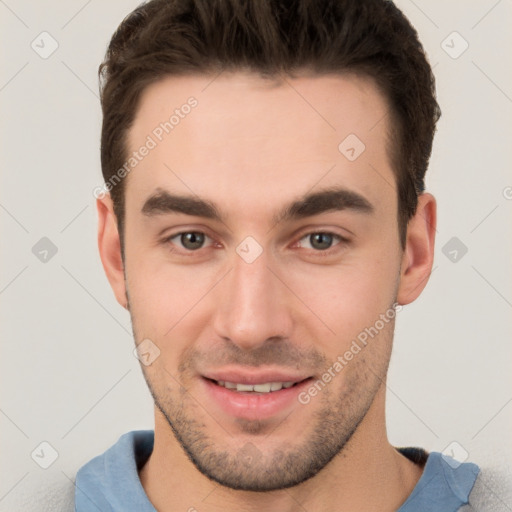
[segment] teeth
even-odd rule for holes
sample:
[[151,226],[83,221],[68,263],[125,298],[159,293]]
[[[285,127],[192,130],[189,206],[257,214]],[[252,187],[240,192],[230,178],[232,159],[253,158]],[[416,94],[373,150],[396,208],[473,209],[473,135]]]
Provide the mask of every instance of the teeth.
[[217,381],[217,384],[228,389],[235,390],[239,392],[248,392],[267,393],[280,390],[284,388],[286,389],[292,387],[296,382],[271,382],[253,385],[229,382],[225,381]]
[[262,384],[254,385],[253,388],[254,391],[257,392],[267,393],[271,391],[271,389],[272,383],[264,383],[266,384]]
[[255,386],[243,384],[236,384],[236,390],[239,391],[253,391]]

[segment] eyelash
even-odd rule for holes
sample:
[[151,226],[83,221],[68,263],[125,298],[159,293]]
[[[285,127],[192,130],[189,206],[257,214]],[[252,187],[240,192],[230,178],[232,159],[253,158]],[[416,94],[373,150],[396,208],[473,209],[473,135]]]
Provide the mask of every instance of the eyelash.
[[[344,246],[350,243],[350,240],[336,233],[328,231],[323,231],[311,231],[304,234],[293,244],[295,245],[299,242],[315,234],[331,235],[339,243],[336,243],[327,249],[323,250],[307,249],[314,252],[316,256],[324,257],[332,255],[332,253],[341,248],[340,246]],[[162,245],[167,245],[172,244],[172,240],[184,234],[193,233],[201,234],[212,241],[214,240],[205,233],[201,231],[190,230],[188,231],[181,231],[164,238],[162,241]],[[199,253],[204,247],[195,250],[191,250],[184,248],[177,250],[172,246],[171,252],[179,252],[183,251],[181,254],[188,256],[193,257],[194,253]]]

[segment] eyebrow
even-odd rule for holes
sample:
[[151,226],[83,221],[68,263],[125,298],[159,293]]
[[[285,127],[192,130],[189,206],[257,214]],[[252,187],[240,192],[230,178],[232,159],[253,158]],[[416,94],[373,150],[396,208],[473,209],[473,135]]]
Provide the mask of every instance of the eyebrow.
[[[369,214],[374,213],[374,207],[367,199],[358,193],[344,188],[329,188],[313,193],[309,193],[292,202],[272,218],[274,223],[308,217],[331,211],[349,210],[360,213]],[[161,188],[157,188],[155,192],[146,199],[141,211],[146,217],[176,213],[180,213],[224,222],[223,217],[215,204],[210,201],[191,196],[184,196],[172,194]]]

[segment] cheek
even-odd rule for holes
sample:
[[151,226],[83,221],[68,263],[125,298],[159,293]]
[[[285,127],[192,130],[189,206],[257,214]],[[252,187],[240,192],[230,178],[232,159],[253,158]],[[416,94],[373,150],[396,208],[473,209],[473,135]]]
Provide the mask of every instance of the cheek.
[[152,336],[165,342],[167,338],[171,339],[187,325],[190,318],[194,318],[194,329],[199,329],[202,323],[199,317],[201,310],[202,298],[215,282],[214,276],[207,269],[199,270],[186,266],[180,267],[166,263],[151,262],[145,263],[143,258],[133,261],[133,265],[126,265],[127,285],[132,316],[136,321],[141,335]]
[[[394,302],[396,294],[399,263],[395,259],[383,257],[373,258],[369,261],[350,264],[328,269],[322,269],[312,272],[297,274],[291,278],[291,285],[310,312],[303,312],[313,319],[306,322],[319,334],[314,337],[323,341],[323,350],[331,352],[334,343],[338,351],[342,349],[358,336],[364,329],[374,325],[381,315],[386,313]],[[313,312],[317,318],[312,317]]]

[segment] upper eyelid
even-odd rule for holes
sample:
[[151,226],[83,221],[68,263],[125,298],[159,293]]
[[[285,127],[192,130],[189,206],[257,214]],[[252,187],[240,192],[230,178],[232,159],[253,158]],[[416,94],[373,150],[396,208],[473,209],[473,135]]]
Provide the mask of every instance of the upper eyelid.
[[313,231],[309,231],[301,235],[299,239],[301,239],[314,234],[320,234],[318,233],[331,235],[340,239],[342,239],[347,238],[333,231],[325,230],[317,230]]
[[342,242],[349,242],[351,237],[347,235],[341,234],[335,231],[328,229],[316,229],[312,230],[309,230],[297,236],[295,240],[299,241],[308,236],[319,233],[331,235],[337,239]]
[[[320,233],[332,235],[342,239],[347,237],[336,232],[328,229],[315,229],[317,230],[312,230],[304,232],[300,235],[299,240],[307,236]],[[203,234],[209,238],[213,239],[213,237],[209,235],[206,231],[199,229],[187,229],[168,235],[164,235],[163,239],[169,239],[174,238],[180,235],[188,233],[199,233]]]

